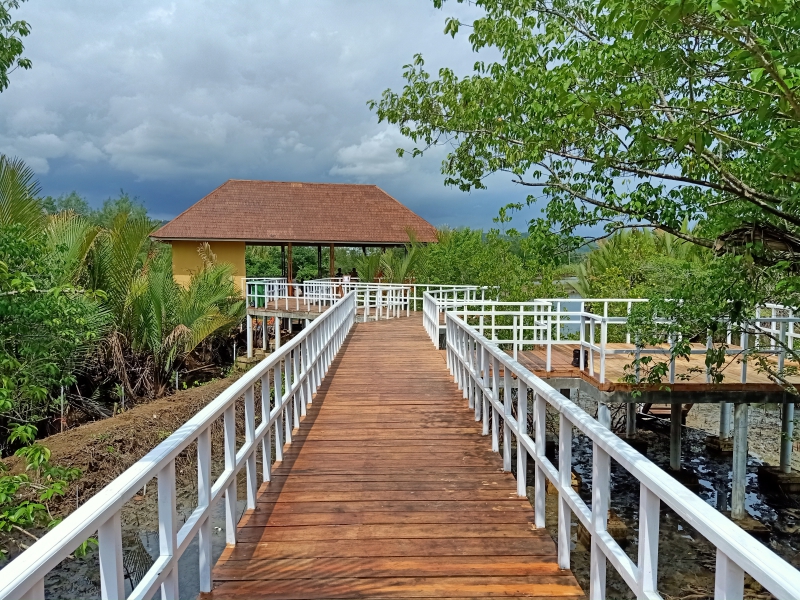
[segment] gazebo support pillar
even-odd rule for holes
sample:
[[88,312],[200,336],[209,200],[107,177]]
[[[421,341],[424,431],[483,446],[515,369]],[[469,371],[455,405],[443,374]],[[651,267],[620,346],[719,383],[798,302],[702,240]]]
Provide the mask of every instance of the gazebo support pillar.
[[322,276],[322,246],[318,244],[317,249],[318,269],[317,276],[318,278]]
[[292,247],[292,243],[287,243],[287,273],[288,295],[291,296],[293,295],[293,288],[292,286],[293,280]]
[[334,244],[330,244],[329,251],[329,276],[334,278],[335,272],[335,263],[334,248]]

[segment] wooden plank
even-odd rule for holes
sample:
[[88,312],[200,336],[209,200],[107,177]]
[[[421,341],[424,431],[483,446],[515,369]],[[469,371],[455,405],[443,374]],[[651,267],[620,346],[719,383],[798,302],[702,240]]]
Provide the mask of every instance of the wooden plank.
[[225,548],[213,572],[215,586],[210,598],[488,598],[583,598],[583,593],[570,572],[558,569],[555,544],[544,529],[534,529],[534,514],[528,499],[517,496],[515,478],[502,470],[502,463],[447,371],[439,351],[431,345],[418,318],[356,325],[293,435],[293,443],[284,447],[283,461],[273,465],[271,481],[260,485],[256,508],[246,512],[237,529],[238,544]]
[[213,598],[270,598],[290,600],[312,598],[408,598],[441,597],[462,597],[467,596],[501,598],[519,597],[536,598],[575,598],[575,592],[569,576],[537,575],[533,576],[477,577],[349,578],[326,578],[279,580],[271,580],[268,589],[262,581],[228,582],[222,584],[213,591]]
[[214,578],[219,581],[234,581],[276,579],[290,579],[308,577],[311,572],[317,577],[417,577],[429,575],[448,576],[474,576],[478,575],[503,576],[563,575],[564,571],[560,569],[555,561],[544,561],[541,556],[478,556],[450,557],[447,562],[436,564],[426,558],[418,557],[399,558],[390,557],[285,559],[257,562],[249,560],[229,560],[215,569]]

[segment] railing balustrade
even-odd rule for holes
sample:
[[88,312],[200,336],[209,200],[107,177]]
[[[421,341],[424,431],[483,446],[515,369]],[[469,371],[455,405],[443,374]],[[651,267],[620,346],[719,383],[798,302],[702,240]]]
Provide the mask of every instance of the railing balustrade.
[[[559,567],[570,569],[571,521],[574,515],[590,534],[590,600],[606,599],[606,567],[610,563],[638,599],[660,600],[657,587],[660,507],[663,502],[716,548],[715,599],[720,600],[744,598],[744,573],[748,574],[780,600],[800,599],[800,572],[702,500],[573,403],[528,370],[461,318],[458,310],[445,313],[447,365],[477,421],[482,421],[484,435],[491,435],[492,451],[500,452],[499,429],[503,427],[503,470],[511,471],[511,437],[516,438],[518,495],[526,497],[528,477],[534,480],[535,527],[545,527],[545,480],[549,480],[558,492],[557,541]],[[639,481],[640,494],[637,562],[632,560],[607,531],[607,518],[610,499],[610,471],[612,459]],[[589,507],[571,487],[572,442],[574,428],[588,437],[592,445],[592,499]],[[559,414],[558,466],[545,456],[545,423],[547,408]],[[429,296],[425,305],[425,326],[432,337],[438,338],[439,324],[435,299]],[[529,395],[532,396],[533,428],[528,430]],[[526,472],[529,456],[535,464],[533,475]],[[511,416],[514,391],[516,395],[516,416]]]
[[[153,478],[157,476],[160,554],[128,599],[150,599],[160,588],[162,600],[175,600],[179,597],[178,580],[178,561],[194,538],[198,538],[200,592],[211,591],[211,510],[217,502],[224,501],[226,542],[236,544],[237,506],[237,474],[244,469],[246,476],[246,507],[255,508],[257,487],[257,455],[260,449],[262,464],[262,482],[270,481],[273,451],[277,461],[282,459],[284,443],[291,443],[292,430],[306,410],[354,322],[356,313],[355,292],[347,294],[297,336],[250,370],[159,445],[76,510],[0,572],[0,600],[42,600],[45,594],[44,581],[46,575],[94,533],[98,533],[101,592],[102,599],[125,598],[122,540],[121,511],[125,503]],[[177,527],[175,458],[196,440],[197,444],[198,483],[198,505],[183,525]],[[224,470],[216,480],[211,479],[212,447],[211,426],[219,417],[223,418],[224,442]],[[236,406],[243,400],[245,441],[237,450],[236,440]],[[261,419],[256,427],[255,385],[261,382]]]
[[[546,373],[552,370],[552,346],[567,345],[580,347],[579,369],[586,369],[602,383],[606,383],[606,361],[609,356],[634,354],[637,359],[646,354],[669,356],[669,383],[675,383],[676,375],[675,359],[671,354],[675,340],[666,335],[662,344],[654,346],[638,345],[634,347],[609,347],[609,328],[624,328],[626,344],[632,343],[628,320],[633,304],[648,302],[642,299],[539,299],[526,302],[511,302],[486,299],[480,300],[470,297],[442,297],[431,294],[424,302],[432,303],[424,311],[426,315],[426,328],[435,344],[445,330],[444,313],[452,312],[492,340],[512,350],[514,359],[518,358],[518,352],[527,348],[544,347],[546,354]],[[725,355],[742,359],[740,366],[740,383],[747,383],[747,355],[752,353],[776,355],[778,370],[783,369],[788,348],[794,348],[800,333],[795,334],[795,325],[800,319],[788,308],[778,305],[766,305],[747,326],[738,327],[738,339],[734,339],[731,323],[721,323],[721,331],[727,331]],[[713,342],[710,331],[704,346],[690,348],[689,354],[704,355]],[[622,316],[609,316],[615,305],[622,305],[626,313]],[[657,323],[668,325],[667,319],[656,319]],[[588,310],[589,305],[598,312]],[[574,309],[565,310],[570,304]]]

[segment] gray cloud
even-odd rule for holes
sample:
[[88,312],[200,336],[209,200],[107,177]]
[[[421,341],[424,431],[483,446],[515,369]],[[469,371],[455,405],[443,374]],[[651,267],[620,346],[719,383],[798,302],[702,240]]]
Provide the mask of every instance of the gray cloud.
[[441,34],[446,16],[458,14],[470,20],[474,8],[449,2],[443,12],[434,9],[430,0],[319,0],[315,1],[193,0],[127,2],[120,0],[29,0],[17,14],[31,23],[34,32],[26,41],[26,53],[34,62],[33,70],[13,73],[10,88],[0,96],[0,152],[24,158],[38,172],[46,193],[59,194],[75,189],[96,203],[123,188],[140,196],[156,214],[171,217],[225,180],[236,177],[288,180],[369,182],[377,184],[436,224],[487,226],[500,205],[525,197],[502,177],[493,179],[490,191],[468,195],[444,188],[439,170],[443,152],[433,152],[421,159],[397,158],[395,148],[410,145],[395,128],[380,124],[366,106],[366,100],[379,97],[384,88],[402,86],[401,67],[420,51],[433,69],[446,65],[466,72],[475,60],[464,35],[454,40]]

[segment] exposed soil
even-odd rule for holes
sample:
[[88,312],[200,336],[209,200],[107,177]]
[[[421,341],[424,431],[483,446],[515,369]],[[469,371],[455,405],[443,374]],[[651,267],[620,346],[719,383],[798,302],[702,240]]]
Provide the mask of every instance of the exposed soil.
[[[230,377],[212,381],[204,385],[177,392],[170,396],[139,405],[121,414],[105,419],[88,423],[67,431],[46,438],[40,442],[51,450],[51,463],[55,465],[80,468],[82,472],[80,478],[71,484],[66,495],[51,502],[50,507],[54,517],[66,516],[140,459],[239,378],[237,374]],[[0,534],[0,543],[12,557],[19,553],[21,539],[27,546],[32,540],[16,533],[12,534]],[[20,472],[25,468],[22,461],[13,457],[6,461],[12,472]]]

